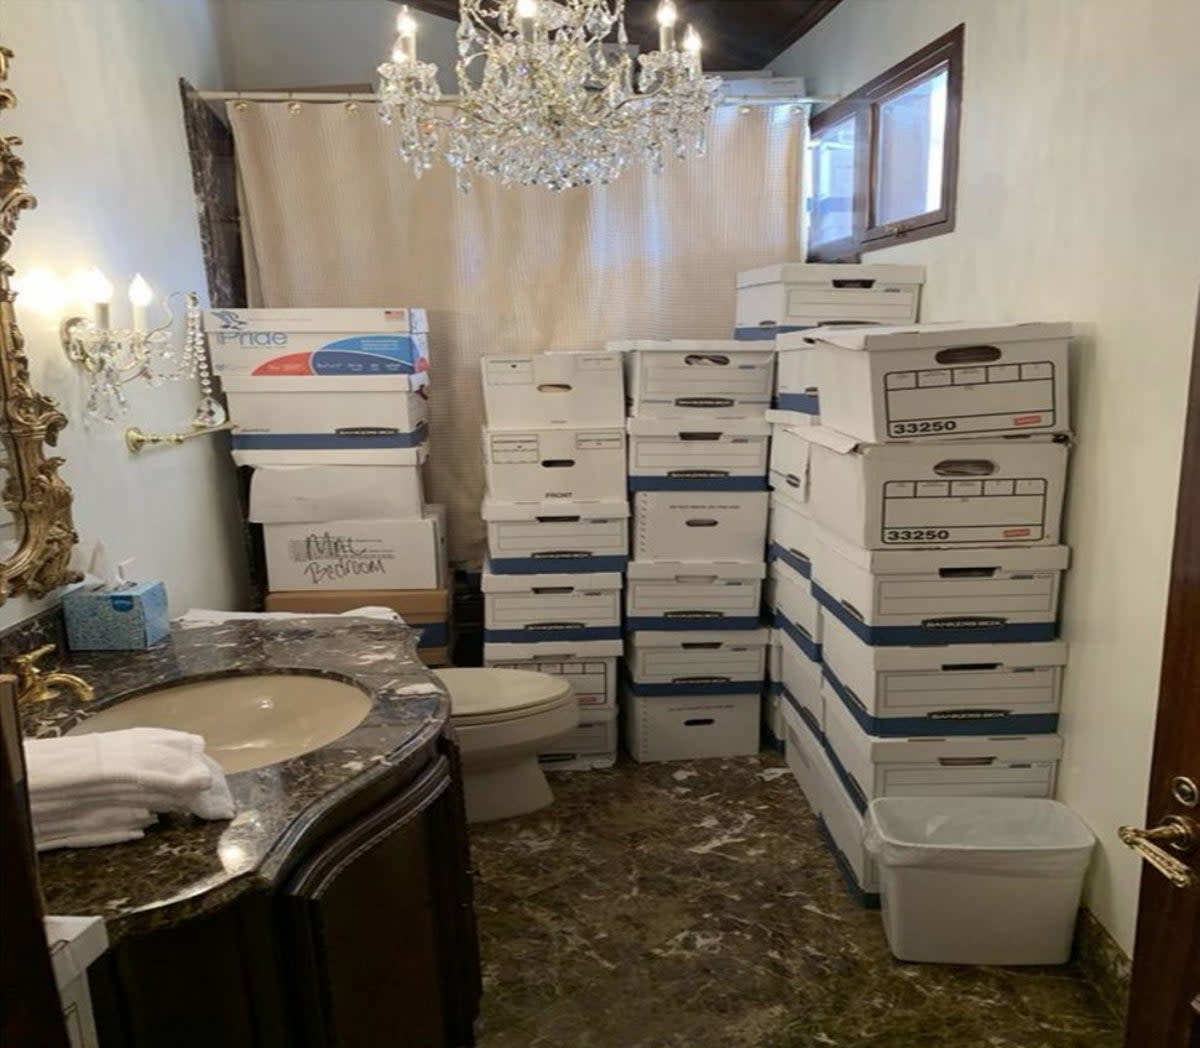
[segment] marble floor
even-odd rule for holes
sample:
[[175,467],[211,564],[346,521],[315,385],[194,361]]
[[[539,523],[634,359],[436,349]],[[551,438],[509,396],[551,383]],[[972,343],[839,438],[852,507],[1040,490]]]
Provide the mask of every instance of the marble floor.
[[643,766],[625,763],[610,771],[554,775],[557,804],[546,812],[472,830],[485,990],[479,1048],[806,1048],[810,1046],[867,1046],[887,1048],[1118,1048],[1117,1022],[1092,988],[1072,969],[978,969],[902,964],[890,959],[877,915],[857,908],[845,892],[802,798],[778,756]]

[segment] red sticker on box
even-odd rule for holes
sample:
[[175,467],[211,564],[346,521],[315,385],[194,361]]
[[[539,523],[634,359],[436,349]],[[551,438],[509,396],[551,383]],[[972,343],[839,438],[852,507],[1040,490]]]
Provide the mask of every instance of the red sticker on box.
[[1044,423],[1044,416],[1040,414],[1028,414],[1013,417],[1013,424],[1018,427],[1039,425]]
[[1032,532],[1031,528],[1010,528],[1002,530],[1002,536],[1007,539],[1025,538],[1031,536]]

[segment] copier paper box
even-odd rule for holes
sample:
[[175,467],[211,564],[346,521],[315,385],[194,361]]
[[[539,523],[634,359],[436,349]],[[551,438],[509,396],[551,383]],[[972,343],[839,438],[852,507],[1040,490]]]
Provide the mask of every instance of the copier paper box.
[[1023,433],[1051,433],[1068,431],[1068,348],[1071,329],[1067,323],[1019,323],[1002,325],[929,324],[904,327],[821,328],[807,333],[808,340],[815,346],[822,424],[862,440],[874,442],[930,440]]
[[315,376],[378,376],[417,375],[429,372],[428,325],[425,310],[404,308],[382,309],[311,309],[223,309],[206,311],[204,322],[215,373],[223,379],[229,375],[292,377]]
[[624,424],[625,412],[624,381],[620,357],[607,352],[554,352],[535,355],[484,357],[481,362],[483,387],[488,426],[494,429],[527,429],[532,426],[619,426]]

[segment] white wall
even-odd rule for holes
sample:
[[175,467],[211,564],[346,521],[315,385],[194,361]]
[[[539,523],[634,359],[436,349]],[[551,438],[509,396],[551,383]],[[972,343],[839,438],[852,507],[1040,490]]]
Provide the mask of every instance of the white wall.
[[[227,26],[227,49],[231,63],[229,88],[244,90],[287,88],[327,85],[376,84],[376,68],[392,49],[398,4],[390,0],[224,0]],[[438,63],[442,90],[453,93],[457,22],[413,10],[418,26],[418,53],[422,60]]]
[[777,74],[805,76],[817,96],[843,95],[963,21],[967,26],[957,226],[954,234],[868,254],[865,261],[924,263],[928,268],[922,319],[1070,319],[1084,330],[1075,378],[1076,429],[1067,530],[1074,557],[1063,609],[1064,632],[1071,645],[1063,721],[1067,745],[1059,795],[1088,821],[1101,841],[1088,890],[1088,905],[1128,952],[1134,939],[1139,863],[1115,839],[1116,826],[1143,820],[1155,710],[1187,380],[1200,272],[1200,208],[1195,197],[1200,155],[1195,109],[1200,87],[1195,41],[1200,38],[1200,6],[1192,0],[987,0],[846,0],[773,65]]
[[[217,0],[0,0],[0,39],[15,52],[8,85],[18,94],[18,109],[2,118],[4,133],[22,136],[27,180],[40,205],[21,219],[10,256],[18,275],[40,266],[64,276],[95,264],[117,285],[113,321],[125,316],[124,288],[135,271],[141,271],[158,291],[193,289],[204,295],[206,287],[177,80],[182,75],[199,85],[220,86],[226,79],[219,53],[221,6]],[[237,606],[245,576],[236,524],[232,467],[213,437],[132,457],[123,446],[123,425],[86,424],[83,415],[84,384],[60,351],[55,320],[24,309],[16,304],[36,385],[59,399],[71,422],[60,442],[65,477],[74,490],[76,525],[84,541],[102,540],[115,560],[136,556],[136,575],[165,579],[174,612],[190,606]],[[194,382],[151,389],[144,384],[129,387],[131,423],[153,431],[187,428],[199,394]],[[0,627],[13,623],[39,605],[15,598],[0,608]]]

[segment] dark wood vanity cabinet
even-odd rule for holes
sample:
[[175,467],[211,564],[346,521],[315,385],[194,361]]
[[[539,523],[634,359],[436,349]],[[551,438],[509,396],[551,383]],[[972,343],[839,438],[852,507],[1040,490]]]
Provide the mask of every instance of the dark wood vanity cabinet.
[[481,986],[468,842],[455,745],[444,739],[439,752],[399,791],[342,824],[299,858],[271,895],[246,897],[222,911],[158,932],[121,941],[92,979],[102,1045],[156,1048],[204,1045],[306,1048],[457,1048],[471,1045]]

